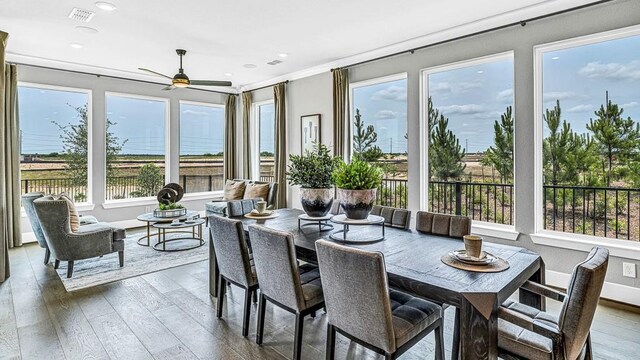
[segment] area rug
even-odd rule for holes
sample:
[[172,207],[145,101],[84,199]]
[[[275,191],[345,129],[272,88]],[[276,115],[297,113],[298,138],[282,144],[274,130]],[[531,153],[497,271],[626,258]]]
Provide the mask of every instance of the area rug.
[[[117,253],[108,254],[102,257],[76,261],[74,265],[73,276],[69,280],[66,276],[67,270],[67,263],[62,261],[57,272],[65,288],[69,292],[100,285],[170,268],[205,260],[209,259],[209,228],[203,228],[203,236],[206,245],[190,250],[174,252],[163,252],[155,250],[151,247],[137,245],[137,241],[143,234],[130,235],[125,240],[125,260],[124,267],[120,268]],[[187,245],[194,245],[193,240]],[[151,238],[153,244],[156,238]],[[169,232],[166,238],[170,238]]]

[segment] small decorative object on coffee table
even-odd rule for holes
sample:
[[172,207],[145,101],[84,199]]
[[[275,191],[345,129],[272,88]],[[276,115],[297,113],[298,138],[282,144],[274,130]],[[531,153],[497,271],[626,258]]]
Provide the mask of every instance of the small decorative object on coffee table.
[[186,215],[187,209],[178,203],[182,198],[184,194],[184,190],[179,184],[173,183],[168,183],[157,193],[157,199],[159,203],[159,207],[154,210],[154,216],[158,218],[173,218]]
[[[380,216],[370,215],[364,219],[351,219],[346,216],[346,214],[340,214],[332,217],[330,221],[337,224],[342,224],[343,228],[335,231],[330,234],[330,238],[334,240],[349,243],[370,243],[384,240],[385,232],[384,218]],[[350,226],[363,226],[365,225],[369,226],[372,225],[381,226],[381,235],[376,237],[366,234],[370,237],[359,237],[349,238],[348,234],[350,230]]]

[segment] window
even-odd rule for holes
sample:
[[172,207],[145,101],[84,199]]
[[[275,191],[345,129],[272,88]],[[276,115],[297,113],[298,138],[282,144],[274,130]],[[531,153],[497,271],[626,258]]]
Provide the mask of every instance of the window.
[[256,120],[258,121],[257,128],[258,132],[257,137],[257,142],[259,151],[258,155],[259,165],[259,180],[264,181],[273,181],[275,176],[274,160],[275,144],[275,106],[272,100],[267,102],[256,103]]
[[354,83],[350,85],[351,91],[352,142],[351,147],[352,157],[359,157],[367,161],[377,162],[384,171],[382,187],[378,189],[376,203],[381,205],[404,208],[408,207],[407,182],[408,171],[407,154],[407,82],[406,73]]
[[106,93],[106,110],[107,114],[106,129],[106,200],[126,199],[155,196],[165,183],[166,151],[165,131],[168,121],[168,100],[130,95]]
[[513,162],[515,113],[513,109],[514,70],[513,53],[509,52],[428,69],[423,72],[423,114],[427,148],[423,183],[427,189],[423,196],[430,212],[453,213],[469,216],[474,220],[509,225],[513,224],[514,193],[513,188]]
[[89,158],[91,103],[91,92],[87,90],[72,89],[41,85],[21,84],[18,88],[20,132],[20,172],[22,193],[34,192],[57,193],[66,192],[76,203],[90,202],[89,181]]
[[640,240],[640,151],[640,94],[637,89],[640,78],[640,28],[636,27],[536,47],[537,83],[536,119],[537,171],[537,229],[636,241]]
[[223,189],[224,181],[223,167],[224,139],[224,107],[220,105],[215,105],[180,101],[180,164],[179,168],[180,182],[186,193],[206,192]]

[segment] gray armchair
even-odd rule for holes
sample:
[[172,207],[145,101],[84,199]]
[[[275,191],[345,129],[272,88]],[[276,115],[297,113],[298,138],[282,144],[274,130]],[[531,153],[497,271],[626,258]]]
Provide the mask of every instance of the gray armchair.
[[67,278],[72,278],[74,261],[81,260],[118,252],[120,268],[124,265],[124,239],[126,234],[124,229],[114,228],[106,223],[99,223],[80,226],[78,232],[72,232],[69,225],[69,211],[66,201],[62,199],[56,200],[49,197],[37,198],[33,203],[41,229],[49,249],[55,260],[55,268],[57,269],[60,261],[68,261]]
[[45,238],[33,204],[35,200],[44,196],[44,193],[40,192],[33,192],[22,195],[22,205],[24,208],[31,225],[33,232],[40,247],[45,249],[45,253],[44,264],[48,264],[50,259],[50,251]]

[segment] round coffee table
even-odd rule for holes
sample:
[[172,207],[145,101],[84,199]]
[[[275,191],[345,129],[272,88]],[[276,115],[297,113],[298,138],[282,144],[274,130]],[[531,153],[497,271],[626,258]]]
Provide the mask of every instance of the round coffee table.
[[[356,244],[371,243],[384,240],[385,234],[385,226],[383,217],[375,215],[369,215],[368,218],[360,220],[352,219],[347,218],[345,214],[342,214],[331,217],[330,221],[337,224],[342,224],[343,228],[335,231],[330,234],[330,238],[337,241]],[[368,225],[381,226],[381,236],[377,237],[353,239],[348,239],[348,233],[350,229],[350,226],[370,226]],[[340,236],[337,234],[343,234]]]
[[[151,234],[151,226],[155,223],[169,223],[176,219],[181,218],[192,218],[200,215],[195,211],[187,211],[186,215],[178,217],[168,218],[163,218],[155,217],[153,213],[146,213],[138,216],[137,220],[142,222],[146,222],[146,228],[147,232],[146,236],[143,236],[137,240],[138,245],[145,246],[150,246],[150,239],[152,236],[156,236],[156,234]],[[141,242],[146,239],[146,244]]]
[[318,226],[318,232],[326,231],[334,229],[333,225],[327,222],[334,216],[329,214],[324,216],[318,217],[314,217],[310,216],[305,213],[298,216],[298,228],[300,231],[302,227],[311,226]]
[[[158,242],[153,245],[153,249],[159,251],[173,252],[189,250],[203,246],[205,242],[202,235],[202,225],[206,222],[202,217],[194,220],[174,223],[172,222],[155,223],[151,226],[158,229]],[[175,241],[196,241],[197,243],[192,246],[180,247],[167,249],[166,244]],[[168,234],[183,233],[189,233],[193,236],[178,237],[174,237],[167,239],[167,230],[170,230]],[[170,231],[174,229],[187,229],[191,227],[191,232],[182,230]]]

